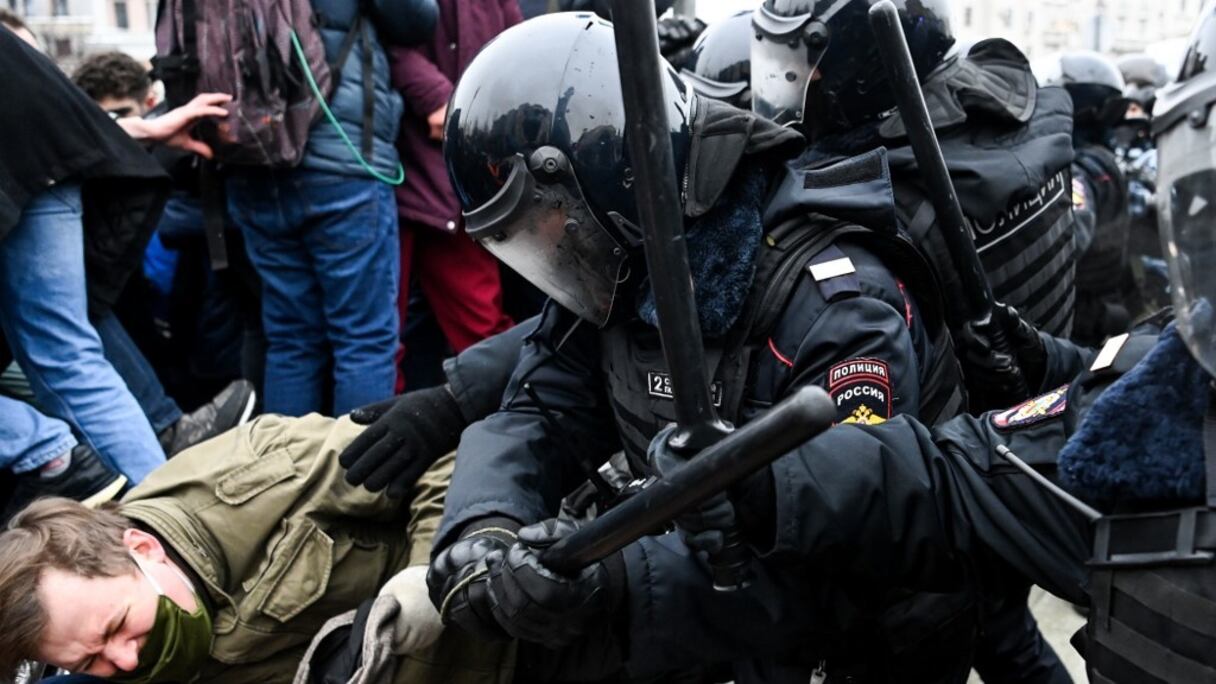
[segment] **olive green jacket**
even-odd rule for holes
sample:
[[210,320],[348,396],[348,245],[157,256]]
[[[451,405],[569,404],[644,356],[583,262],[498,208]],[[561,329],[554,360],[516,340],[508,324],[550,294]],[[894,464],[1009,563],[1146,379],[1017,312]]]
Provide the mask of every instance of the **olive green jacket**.
[[[432,538],[440,520],[453,462],[451,455],[439,460],[420,480],[410,501],[402,503],[348,484],[337,457],[363,428],[346,418],[336,420],[315,415],[298,418],[269,415],[180,453],[123,498],[122,513],[150,528],[169,544],[202,580],[214,608],[211,656],[196,682],[290,682],[313,635],[330,618],[359,606],[402,568],[428,563]],[[450,629],[435,646],[402,662],[396,682],[509,682],[512,652],[505,645],[483,646]]]

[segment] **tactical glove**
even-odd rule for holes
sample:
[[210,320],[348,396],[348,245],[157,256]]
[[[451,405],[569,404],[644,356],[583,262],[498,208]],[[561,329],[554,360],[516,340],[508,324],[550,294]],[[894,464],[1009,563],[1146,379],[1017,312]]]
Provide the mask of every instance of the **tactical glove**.
[[426,579],[431,601],[438,610],[444,624],[457,626],[475,637],[492,640],[504,640],[510,637],[496,621],[490,607],[490,596],[488,590],[491,569],[486,558],[497,552],[499,559],[516,539],[515,531],[519,526],[515,521],[504,518],[491,518],[473,524],[462,535],[461,539],[439,553],[431,563]]
[[439,458],[455,449],[466,423],[455,400],[445,385],[416,391],[388,400],[357,409],[350,414],[353,422],[370,426],[340,454],[339,462],[346,470],[346,481],[353,485],[364,485],[369,491],[378,492],[387,489],[386,494],[392,498],[405,498],[422,474]]
[[[676,518],[675,524],[685,544],[691,549],[715,554],[721,551],[725,542],[725,531],[737,525],[735,507],[725,493],[720,493],[696,509],[685,513]],[[667,477],[674,471],[685,464],[687,459],[673,451],[669,445],[669,440],[676,427],[670,426],[659,431],[649,445],[647,455],[649,464],[653,471],[661,477]]]
[[[1023,319],[1013,307],[998,302],[994,307],[991,319],[985,326],[967,325],[962,334],[962,351],[963,369],[969,396],[969,408],[972,413],[1008,408],[1037,394],[1046,371],[1046,349],[1035,328]],[[1009,353],[997,351],[993,345],[998,334],[1003,336],[1009,346]]]
[[487,558],[491,576],[489,584],[491,610],[498,623],[513,637],[554,649],[568,645],[610,619],[624,597],[625,573],[623,557],[619,551],[571,576],[561,575],[543,566],[539,556],[540,552],[576,530],[575,524],[568,520],[551,519],[520,529],[518,542],[505,552],[496,551]]

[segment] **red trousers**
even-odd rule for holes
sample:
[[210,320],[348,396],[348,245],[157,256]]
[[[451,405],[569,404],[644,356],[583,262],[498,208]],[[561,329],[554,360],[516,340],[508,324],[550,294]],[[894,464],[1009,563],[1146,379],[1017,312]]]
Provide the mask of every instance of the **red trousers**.
[[398,302],[401,325],[405,325],[411,275],[415,275],[446,339],[456,353],[482,340],[512,327],[513,323],[503,310],[501,283],[498,264],[494,257],[462,232],[448,234],[429,227],[403,222],[400,235],[401,275]]

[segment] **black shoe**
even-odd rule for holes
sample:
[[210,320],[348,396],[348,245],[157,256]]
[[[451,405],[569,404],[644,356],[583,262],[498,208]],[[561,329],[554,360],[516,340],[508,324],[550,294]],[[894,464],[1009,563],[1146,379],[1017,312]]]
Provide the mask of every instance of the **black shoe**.
[[216,436],[249,420],[256,402],[256,394],[253,384],[245,380],[238,380],[231,383],[209,402],[188,415],[184,415],[175,423],[161,432],[157,437],[168,458],[189,447]]
[[10,497],[5,506],[2,517],[5,522],[39,497],[65,497],[93,506],[115,499],[127,485],[127,479],[109,468],[87,444],[81,443],[72,449],[70,464],[64,472],[52,477],[43,477],[36,471],[18,475]]

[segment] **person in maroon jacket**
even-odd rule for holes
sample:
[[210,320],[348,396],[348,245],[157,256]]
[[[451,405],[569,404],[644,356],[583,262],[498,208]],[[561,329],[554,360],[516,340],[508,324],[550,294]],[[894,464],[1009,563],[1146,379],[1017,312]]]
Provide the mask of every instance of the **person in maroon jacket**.
[[398,304],[404,324],[411,273],[415,274],[445,337],[456,353],[481,340],[510,328],[513,324],[503,308],[502,284],[497,262],[488,252],[464,235],[460,205],[450,184],[442,156],[442,138],[447,102],[458,78],[480,49],[503,30],[522,21],[518,0],[496,0],[481,2],[438,0],[439,18],[431,41],[420,46],[392,50],[392,77],[394,86],[401,91],[406,105],[398,145],[406,172],[405,182],[396,190],[401,231],[401,283]]

